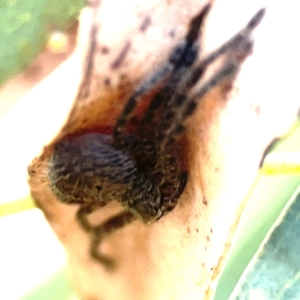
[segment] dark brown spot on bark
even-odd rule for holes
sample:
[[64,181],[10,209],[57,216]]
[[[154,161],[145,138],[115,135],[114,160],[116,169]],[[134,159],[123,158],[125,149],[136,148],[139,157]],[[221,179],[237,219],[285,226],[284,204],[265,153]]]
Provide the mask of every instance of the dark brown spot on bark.
[[127,77],[126,76],[124,73],[121,73],[119,76],[120,81],[122,81],[126,80]]
[[36,175],[36,171],[32,170],[28,170],[28,174],[31,178],[32,177],[35,175]]
[[131,47],[131,42],[129,41],[127,41],[117,57],[114,60],[111,64],[111,69],[113,70],[117,69],[121,66],[125,59]]
[[222,98],[225,100],[227,100],[227,96],[229,92],[233,89],[233,82],[231,81],[227,81],[229,82],[224,82],[224,83],[221,89]]
[[146,16],[141,25],[139,29],[140,29],[141,32],[145,32],[149,27],[151,23],[151,19],[150,16]]
[[84,118],[82,121],[83,124],[87,123],[89,119],[88,118]]
[[254,110],[255,113],[258,117],[260,115],[261,109],[260,105],[256,104],[250,104],[250,108],[253,110]]
[[78,100],[82,100],[89,96],[90,91],[91,79],[93,71],[93,66],[97,43],[96,38],[98,33],[98,29],[97,27],[93,25],[90,35],[90,43],[86,61],[85,63],[86,65],[85,67],[83,79],[80,85],[79,91],[77,97]]
[[169,33],[169,37],[172,38],[174,38],[176,35],[175,31],[173,28]]
[[108,78],[105,78],[103,82],[106,87],[110,87],[111,83],[111,82],[110,78],[106,77]]
[[202,203],[205,205],[209,204],[208,203],[206,198],[204,197],[203,196]]
[[110,51],[110,49],[108,47],[104,46],[100,49],[101,54],[105,55],[109,53]]

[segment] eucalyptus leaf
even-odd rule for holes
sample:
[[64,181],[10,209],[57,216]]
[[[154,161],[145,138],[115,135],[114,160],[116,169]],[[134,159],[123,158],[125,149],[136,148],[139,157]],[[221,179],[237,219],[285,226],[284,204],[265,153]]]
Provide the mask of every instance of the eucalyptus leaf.
[[65,30],[73,23],[80,10],[84,4],[84,0],[66,0],[62,1],[56,0],[0,0],[0,85],[4,83],[8,78],[18,73],[31,62],[43,48],[47,40],[48,34],[51,30]]
[[259,248],[267,234],[289,202],[300,183],[300,159],[300,123],[299,119],[287,134],[275,143],[264,160],[258,181],[252,192],[242,218],[232,250],[218,284],[214,300],[227,300],[247,266]]
[[267,237],[248,267],[245,272],[230,299],[235,300],[262,299],[276,299],[280,300],[295,299],[300,299],[300,258],[299,254],[300,236],[300,185],[289,202],[287,207],[280,216],[275,225],[275,227]]

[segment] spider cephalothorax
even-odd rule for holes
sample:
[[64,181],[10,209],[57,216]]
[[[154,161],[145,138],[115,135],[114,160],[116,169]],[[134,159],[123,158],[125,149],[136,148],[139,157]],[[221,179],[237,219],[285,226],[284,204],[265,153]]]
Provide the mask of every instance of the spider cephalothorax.
[[[202,97],[215,86],[226,80],[232,80],[237,73],[243,60],[248,56],[252,49],[251,33],[258,24],[263,16],[265,10],[260,10],[250,21],[244,29],[206,58],[198,58],[198,41],[200,29],[210,6],[206,6],[191,22],[186,36],[173,50],[166,61],[159,70],[139,87],[128,100],[122,113],[119,117],[111,135],[96,133],[85,134],[75,137],[66,137],[55,145],[49,166],[49,176],[51,189],[60,201],[67,203],[73,203],[81,205],[76,217],[84,229],[92,233],[91,255],[108,268],[113,266],[113,261],[98,250],[99,245],[104,237],[114,231],[139,218],[146,223],[154,222],[173,209],[184,189],[187,181],[188,173],[183,162],[184,153],[176,152],[176,143],[182,136],[186,119],[193,113]],[[101,224],[93,227],[87,220],[88,214],[114,200],[120,202],[125,210]],[[134,134],[130,134],[127,129],[129,125],[137,103],[154,87],[158,90],[151,101],[143,117],[135,123],[136,129]],[[221,59],[220,69],[209,78],[203,75],[209,65],[217,59]]]

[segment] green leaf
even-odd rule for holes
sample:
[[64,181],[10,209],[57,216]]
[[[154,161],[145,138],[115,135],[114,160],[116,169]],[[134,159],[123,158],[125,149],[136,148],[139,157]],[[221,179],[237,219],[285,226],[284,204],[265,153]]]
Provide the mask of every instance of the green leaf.
[[288,134],[283,138],[273,147],[272,152],[267,155],[263,163],[262,172],[267,175],[280,174],[289,174],[300,175],[300,120],[298,120],[290,131],[290,134]]
[[218,284],[215,296],[215,300],[227,300],[232,292],[240,277],[260,246],[266,236],[291,198],[300,183],[300,121],[298,120],[288,134],[275,144],[270,153],[267,154],[262,167],[259,180],[257,184],[252,192],[238,228],[237,236],[230,255],[227,261]]
[[8,78],[18,73],[32,61],[43,48],[47,40],[48,34],[53,30],[65,30],[73,23],[80,10],[84,4],[84,0],[66,0],[62,1],[56,0],[0,0],[0,85],[4,83]]
[[290,201],[287,210],[283,212],[277,222],[276,226],[260,248],[256,255],[247,269],[236,289],[231,299],[241,300],[258,299],[276,299],[280,300],[293,299],[300,299],[300,258],[299,254],[300,234],[300,185]]

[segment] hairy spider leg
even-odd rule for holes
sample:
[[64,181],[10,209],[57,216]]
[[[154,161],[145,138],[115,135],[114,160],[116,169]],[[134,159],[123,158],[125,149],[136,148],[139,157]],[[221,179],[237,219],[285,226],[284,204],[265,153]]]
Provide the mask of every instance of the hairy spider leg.
[[[117,148],[123,148],[127,146],[126,141],[124,138],[126,126],[131,117],[134,110],[138,102],[148,93],[163,83],[166,83],[172,74],[173,70],[179,68],[183,63],[187,63],[189,58],[191,60],[191,64],[195,58],[195,53],[192,55],[191,47],[195,45],[195,41],[197,40],[202,23],[209,10],[210,5],[206,5],[199,15],[198,15],[191,21],[189,30],[186,36],[175,48],[171,53],[166,63],[153,75],[140,86],[128,100],[122,113],[119,117],[113,131],[114,143]],[[162,99],[156,98],[149,108],[148,116],[146,118],[150,121],[161,102],[162,104]]]
[[[161,156],[158,160],[163,165],[161,166],[166,178],[171,181],[177,181],[178,175],[174,166],[174,158],[167,151],[184,129],[184,122],[195,110],[199,101],[211,90],[224,80],[237,74],[243,60],[249,55],[252,50],[253,43],[251,39],[251,34],[253,30],[259,23],[264,15],[266,10],[262,9],[257,12],[244,29],[223,45],[202,62],[195,66],[191,73],[183,81],[179,86],[169,103],[169,105],[162,118],[156,134],[156,139],[162,141],[159,145],[160,148],[158,152]],[[198,88],[191,96],[187,96],[196,84],[201,78],[208,65],[209,65],[223,55],[225,56],[224,63],[220,70]]]
[[[163,198],[162,210],[164,215],[174,209],[177,203],[178,199],[182,193],[185,187],[187,180],[187,172],[180,172],[177,166],[175,157],[169,154],[168,150],[172,145],[177,137],[181,134],[184,128],[180,120],[177,124],[176,130],[173,132],[171,136],[165,136],[162,140],[159,153],[160,157],[157,161],[160,161],[162,171],[164,174],[164,182],[161,183],[161,185],[166,184],[172,184],[174,192],[168,197]],[[205,84],[201,90],[201,95],[199,92],[199,98],[197,97],[193,98],[194,102],[191,103],[192,109],[188,106],[188,110],[183,112],[182,122],[190,115],[191,115],[195,108],[194,108],[197,99],[204,96],[208,92],[215,86],[219,84],[224,78],[226,78],[235,71],[235,65],[230,65],[224,68]]]
[[[157,157],[156,152],[158,141],[155,140],[155,129],[152,138],[149,138],[150,131],[149,130],[150,124],[158,110],[165,108],[174,91],[174,88],[198,57],[198,39],[201,27],[211,5],[208,5],[191,21],[188,32],[185,38],[173,51],[170,56],[168,65],[170,73],[164,87],[155,95],[148,108],[144,117],[139,126],[139,136],[142,143],[136,146],[126,144],[125,148],[132,150],[135,155],[145,155],[150,159],[155,160],[149,163],[155,167],[154,176],[148,173],[147,180],[152,180],[154,184],[160,186],[163,177],[164,177],[158,166],[160,165],[156,160]],[[140,199],[139,203],[140,210],[144,210],[144,216],[143,220],[147,222],[159,219],[163,215],[167,213],[170,209],[165,209],[163,204],[167,202],[175,203],[175,198],[179,198],[183,191],[187,180],[187,172],[178,174],[178,185],[174,189],[171,185],[172,190],[171,195],[165,196],[160,203],[163,207],[158,208],[156,199],[147,198],[148,205],[145,205],[145,196],[139,192],[139,197],[133,197]],[[137,102],[131,108],[131,112],[125,110],[125,117],[123,120],[130,118],[132,112]],[[153,89],[152,83],[147,82],[142,87],[147,89]],[[153,76],[161,81],[161,70]],[[124,135],[121,144],[124,148]],[[128,102],[132,102],[135,95]],[[124,130],[126,122],[122,125]],[[155,192],[160,192],[157,187]],[[172,205],[166,205],[170,208]],[[144,135],[147,131],[147,136]],[[147,184],[146,181],[143,186]],[[132,189],[131,193],[135,191]],[[139,99],[133,100],[138,101]]]
[[173,96],[174,88],[184,75],[194,63],[197,59],[199,51],[199,45],[198,40],[201,26],[210,8],[210,5],[208,5],[201,11],[202,12],[193,19],[190,24],[188,32],[183,42],[184,47],[183,50],[177,53],[175,48],[175,50],[172,54],[169,60],[174,62],[174,68],[170,77],[163,88],[155,95],[148,108],[142,120],[140,127],[140,134],[144,134],[146,126],[151,123],[158,109],[162,106],[166,106],[168,101]]
[[[163,88],[155,95],[147,111],[145,116],[142,120],[140,128],[140,135],[144,138],[142,139],[146,153],[151,156],[156,157],[155,162],[155,170],[154,170],[156,182],[164,190],[168,190],[167,196],[163,196],[161,209],[162,213],[162,216],[171,211],[175,206],[186,185],[188,175],[187,172],[180,172],[180,168],[176,159],[174,156],[170,155],[173,163],[170,167],[175,176],[171,183],[165,176],[164,172],[161,168],[160,159],[161,154],[156,152],[161,150],[160,149],[161,140],[154,137],[155,145],[153,143],[149,143],[149,139],[142,134],[146,131],[146,125],[150,126],[150,123],[159,109],[166,109],[168,103],[172,97],[177,86],[193,64],[197,60],[199,49],[198,39],[203,22],[210,8],[209,4],[191,21],[189,30],[185,40],[185,49],[182,53],[180,58],[174,66],[173,72]],[[170,186],[171,188],[171,195],[170,192]]]
[[[205,17],[209,11],[210,5],[207,5],[199,15],[198,15],[191,21],[189,30],[183,42],[180,42],[185,46],[179,52],[175,50],[169,60],[175,63],[169,79],[167,80],[165,84],[154,96],[139,125],[139,136],[142,142],[142,146],[138,150],[148,157],[153,158],[153,164],[156,165],[156,179],[158,177],[160,172],[156,161],[157,155],[156,153],[157,149],[157,143],[160,143],[155,138],[155,128],[157,121],[154,117],[158,118],[162,114],[164,109],[166,109],[169,100],[171,99],[174,92],[174,88],[198,58],[199,49],[198,36],[199,38],[200,29]],[[161,179],[157,181],[160,183]],[[162,179],[162,174],[160,176]]]
[[101,253],[101,251],[99,251],[99,247],[105,237],[116,231],[133,222],[137,219],[137,216],[128,211],[125,210],[120,213],[112,217],[98,226],[93,228],[92,242],[90,252],[91,256],[109,270],[113,270],[116,266],[116,264],[114,260]]
[[169,62],[161,68],[156,74],[146,81],[143,84],[128,100],[122,113],[119,117],[116,125],[113,130],[114,143],[116,147],[122,149],[131,146],[126,144],[126,139],[124,139],[126,126],[132,115],[132,113],[135,108],[137,104],[141,99],[145,95],[156,86],[162,83],[161,82],[166,80],[170,76],[172,69],[173,65]]
[[[173,97],[172,98],[169,103],[169,109],[165,113],[165,117],[169,117],[170,121],[173,120],[175,115],[178,111],[178,105],[185,103],[185,99],[187,95],[194,86],[201,78],[204,72],[208,66],[219,58],[224,54],[231,55],[234,59],[242,61],[249,53],[248,45],[252,46],[252,43],[250,41],[250,37],[253,31],[257,26],[263,17],[266,9],[260,9],[255,15],[241,31],[225,43],[212,53],[203,61],[193,68],[193,71],[188,74],[182,81]],[[163,127],[167,128],[164,118],[162,125],[157,129],[161,130]],[[238,58],[241,56],[241,59]]]
[[108,204],[105,202],[101,202],[103,203],[97,203],[97,205],[95,205],[92,203],[90,203],[82,204],[76,214],[76,218],[80,225],[84,230],[88,232],[92,231],[92,230],[96,227],[92,225],[88,219],[88,215],[102,207],[106,206]]
[[[257,26],[260,22],[264,15],[266,9],[260,9],[255,15],[241,31],[215,51],[211,54],[203,61],[193,68],[193,71],[191,72],[184,78],[174,94],[172,98],[169,102],[169,106],[167,111],[165,111],[164,116],[171,121],[173,121],[176,114],[182,111],[177,109],[179,105],[186,104],[185,100],[188,94],[194,86],[201,78],[204,72],[208,66],[219,58],[224,54],[226,54],[232,58],[233,60],[237,60],[239,65],[241,64],[242,60],[246,58],[252,49],[252,43],[250,37],[253,31]],[[170,123],[166,124],[166,119],[162,117],[162,122],[158,128],[157,132],[157,136],[159,136],[161,129],[168,128]]]
[[[155,143],[152,142],[155,138],[155,130],[152,129],[155,125],[151,122],[155,121],[155,116],[159,116],[160,114],[167,105],[168,102],[171,98],[174,91],[174,87],[180,80],[183,75],[195,61],[198,55],[198,49],[197,45],[193,44],[188,48],[186,53],[174,68],[170,78],[167,81],[164,87],[154,96],[141,121],[139,125],[139,135],[142,141],[143,149],[149,156],[153,156],[153,154],[155,158],[156,152]],[[151,134],[151,129],[153,131]]]
[[237,48],[241,45],[245,45],[245,42],[251,35],[254,29],[258,26],[265,14],[265,9],[263,8],[257,12],[243,29],[222,45],[216,50],[212,53],[208,55],[208,57],[201,61],[199,66],[195,67],[193,72],[190,72],[189,74],[182,83],[186,90],[189,90],[201,77],[207,67],[230,49],[233,48]]

